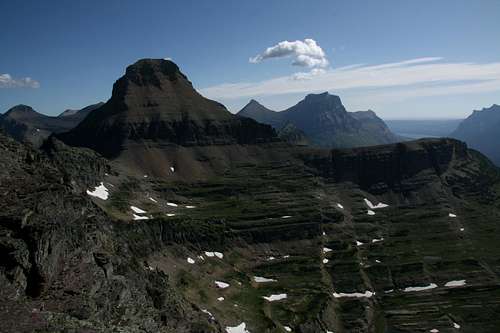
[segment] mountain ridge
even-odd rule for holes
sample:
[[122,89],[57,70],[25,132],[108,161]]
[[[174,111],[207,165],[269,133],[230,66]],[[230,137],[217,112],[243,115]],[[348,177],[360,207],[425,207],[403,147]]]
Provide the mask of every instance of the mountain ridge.
[[261,122],[269,124],[278,130],[289,122],[304,132],[313,144],[324,147],[343,148],[390,143],[399,141],[399,138],[390,131],[382,120],[372,111],[371,117],[362,117],[356,118],[356,113],[347,111],[338,96],[326,92],[318,94],[309,94],[295,105],[285,110],[277,112],[269,109],[253,99],[236,114],[251,118]]

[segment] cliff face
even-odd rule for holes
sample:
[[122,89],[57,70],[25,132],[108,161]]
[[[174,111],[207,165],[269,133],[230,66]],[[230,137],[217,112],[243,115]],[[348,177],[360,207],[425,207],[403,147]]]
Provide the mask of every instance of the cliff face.
[[118,80],[114,85],[111,99],[99,109],[94,112],[74,130],[58,136],[64,141],[72,145],[89,147],[108,157],[116,157],[132,143],[151,141],[187,146],[230,145],[235,144],[253,144],[272,141],[276,135],[270,126],[262,125],[250,119],[235,117],[223,105],[205,98],[196,92],[187,78],[173,62],[167,60],[143,59],[128,67],[124,76]]

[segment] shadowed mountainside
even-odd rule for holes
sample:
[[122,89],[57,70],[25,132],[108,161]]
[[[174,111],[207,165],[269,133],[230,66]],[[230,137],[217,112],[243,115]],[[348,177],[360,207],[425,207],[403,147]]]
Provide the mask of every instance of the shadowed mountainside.
[[47,116],[37,112],[30,107],[25,105],[18,105],[8,110],[0,119],[0,126],[6,134],[21,142],[29,142],[36,147],[39,147],[50,134],[64,132],[73,128],[79,123],[92,111],[103,104],[99,103],[84,108],[80,110],[71,110],[71,112],[66,111],[60,115],[56,117]]
[[287,124],[292,124],[309,138],[312,144],[322,147],[344,148],[392,143],[401,139],[392,133],[381,119],[372,111],[347,112],[339,97],[326,92],[321,94],[310,94],[297,104],[281,112],[269,110],[255,100],[251,100],[243,109],[238,112],[239,116],[251,118],[257,121],[268,124],[279,130]]
[[495,104],[488,108],[484,108],[479,111],[474,111],[473,114],[463,121],[459,126],[450,136],[466,142],[472,148],[478,150],[487,156],[498,165],[500,165],[500,145],[498,144],[500,124],[500,105]]

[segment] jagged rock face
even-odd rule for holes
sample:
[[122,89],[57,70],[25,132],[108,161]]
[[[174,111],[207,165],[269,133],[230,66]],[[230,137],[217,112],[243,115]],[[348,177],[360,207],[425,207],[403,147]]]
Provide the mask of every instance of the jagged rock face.
[[55,117],[47,116],[37,112],[30,107],[25,105],[18,105],[8,110],[0,120],[0,126],[6,134],[21,142],[28,142],[38,148],[43,142],[47,138],[53,133],[58,133],[67,131],[73,128],[79,123],[93,110],[102,104],[96,104],[87,107],[81,110],[75,110],[70,114],[66,114]]
[[373,112],[363,113],[353,113],[347,112],[339,97],[326,92],[321,94],[310,94],[297,104],[281,112],[271,111],[253,100],[237,114],[269,124],[278,129],[289,123],[291,123],[306,134],[313,144],[323,147],[344,148],[392,143],[400,141]]
[[[0,251],[0,320],[2,324],[1,332],[71,332],[222,332],[219,328],[209,323],[206,314],[194,308],[179,295],[171,285],[167,275],[147,268],[136,253],[128,246],[128,236],[116,232],[112,220],[82,193],[96,179],[103,179],[105,170],[110,172],[104,161],[91,152],[82,152],[55,142],[48,149],[51,153],[51,159],[28,147],[22,145],[0,133]],[[86,176],[72,177],[77,172],[86,172]]]
[[498,136],[500,125],[500,105],[494,105],[489,108],[485,108],[480,111],[474,111],[473,114],[463,121],[459,126],[450,136],[466,142],[472,148],[478,150],[490,158],[498,165],[500,165],[500,147],[498,144]]
[[124,76],[114,84],[112,96],[108,102],[89,116],[74,130],[59,136],[64,141],[73,145],[91,147],[105,156],[116,157],[130,143],[145,141],[163,142],[185,146],[225,145],[238,144],[253,144],[275,140],[275,134],[271,127],[259,124],[250,119],[235,117],[221,104],[205,98],[195,91],[191,83],[173,62],[166,60],[143,59],[128,67]]

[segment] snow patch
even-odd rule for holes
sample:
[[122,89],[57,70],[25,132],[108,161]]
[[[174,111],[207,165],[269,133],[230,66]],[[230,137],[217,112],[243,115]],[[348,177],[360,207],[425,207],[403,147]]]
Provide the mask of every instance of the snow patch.
[[375,292],[370,291],[366,291],[363,293],[356,292],[354,293],[338,293],[334,292],[333,295],[336,298],[371,298],[374,294],[375,296]]
[[146,216],[142,216],[134,214],[133,214],[133,220],[147,220],[150,218]]
[[193,258],[188,257],[187,260],[188,263],[191,264],[195,264],[195,260],[191,259]]
[[246,325],[243,321],[240,325],[233,327],[226,327],[226,332],[229,333],[251,333],[246,329]]
[[327,253],[332,251],[332,249],[325,247],[323,249],[323,253]]
[[453,213],[449,213],[448,217],[449,216],[451,218],[456,218],[457,216],[457,215]]
[[135,213],[139,214],[143,214],[147,212],[139,208],[134,206],[130,206],[131,210]]
[[170,202],[167,202],[167,205],[173,207],[177,207],[178,205],[174,203]]
[[367,215],[372,216],[374,216],[376,213],[372,210],[367,210]]
[[371,209],[380,209],[385,208],[390,206],[381,202],[376,205],[373,205],[373,203],[371,201],[366,198],[364,200],[367,206]]
[[439,333],[439,330],[437,329],[431,329],[430,332],[433,333]]
[[273,282],[277,282],[277,280],[263,277],[254,276],[254,281],[257,283],[264,283]]
[[107,200],[109,196],[109,192],[107,188],[105,187],[103,182],[101,182],[100,185],[95,187],[93,191],[88,190],[86,191],[88,195],[99,198],[103,200]]
[[454,328],[456,329],[460,329],[461,327],[459,324],[454,322],[453,325]]
[[166,216],[171,217],[175,216],[177,214],[171,213],[167,213]]
[[364,243],[357,240],[356,241],[356,246],[360,246],[364,245]]
[[190,205],[186,205],[185,208],[189,209],[193,209],[197,207],[196,206]]
[[263,296],[264,299],[270,302],[282,300],[287,298],[287,294],[285,293],[281,294],[273,294],[269,296]]
[[218,301],[220,302],[225,300],[225,298],[223,297],[218,297],[217,300]]
[[372,243],[374,243],[381,242],[385,239],[382,237],[378,239],[372,239]]
[[211,319],[214,320],[215,318],[212,314],[212,313],[205,309],[200,310],[204,313],[208,314]]
[[172,166],[171,165],[170,170],[172,173],[175,172],[175,168]]
[[285,331],[290,332],[293,330],[288,326],[284,326]]
[[417,292],[421,291],[430,290],[438,287],[437,286],[435,283],[431,283],[427,286],[407,287],[404,290],[403,288],[403,292]]
[[453,280],[448,282],[443,286],[448,287],[454,287],[465,286],[466,284],[466,280]]
[[344,209],[344,206],[342,204],[338,203],[337,202],[337,207],[341,209]]
[[224,256],[223,255],[221,252],[214,252],[214,254],[217,258],[222,259],[223,259]]
[[281,217],[283,219],[287,219],[292,217],[293,216],[286,215]]
[[330,261],[328,259],[324,258],[322,262],[324,263],[322,264],[326,264]]
[[158,203],[158,201],[153,198],[149,197],[149,200],[155,203]]
[[227,283],[220,281],[215,281],[216,286],[221,289],[224,289],[229,287],[230,285]]

